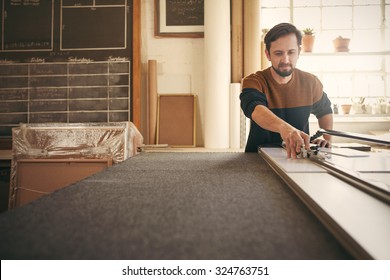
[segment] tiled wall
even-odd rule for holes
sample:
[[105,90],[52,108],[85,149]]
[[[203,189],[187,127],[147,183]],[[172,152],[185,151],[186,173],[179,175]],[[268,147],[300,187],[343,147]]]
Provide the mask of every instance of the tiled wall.
[[4,64],[0,65],[0,136],[11,136],[11,129],[21,123],[62,122],[70,123],[79,122],[107,122],[126,121],[130,120],[130,61],[106,61],[102,62],[87,62],[32,63]]

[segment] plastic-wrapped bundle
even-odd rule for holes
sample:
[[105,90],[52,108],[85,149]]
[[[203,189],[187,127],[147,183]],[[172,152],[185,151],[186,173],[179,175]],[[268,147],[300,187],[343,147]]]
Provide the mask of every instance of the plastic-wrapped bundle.
[[20,127],[13,128],[13,159],[26,158],[112,158],[114,163],[120,162],[128,158],[137,154],[137,148],[141,146],[143,142],[143,137],[133,123],[129,122],[118,122],[114,123],[78,123],[68,124],[64,123],[32,124],[21,124]]
[[10,189],[10,206],[12,207],[18,187],[17,178],[18,161],[23,159],[106,159],[116,163],[123,161],[137,154],[138,148],[142,146],[143,142],[143,137],[133,123],[129,122],[115,122],[111,123],[51,123],[29,124],[22,124],[18,127],[12,129],[13,144],[12,151],[11,176]]

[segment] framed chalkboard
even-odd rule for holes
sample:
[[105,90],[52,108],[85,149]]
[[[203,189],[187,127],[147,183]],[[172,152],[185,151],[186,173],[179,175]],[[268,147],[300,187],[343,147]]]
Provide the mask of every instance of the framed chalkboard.
[[133,5],[140,0],[43,0],[0,0],[0,62],[5,61],[29,63],[34,62],[49,62],[68,61],[72,59],[81,59],[91,61],[100,61],[109,59],[113,57],[129,60],[132,49],[133,27]]
[[127,40],[126,35],[127,11],[126,0],[121,3],[114,4],[114,2],[108,3],[102,3],[98,2],[93,5],[90,3],[80,4],[71,6],[63,5],[61,8],[61,50],[94,49],[125,49]]
[[54,0],[50,1],[30,0],[19,1],[13,0],[0,0],[1,17],[1,50],[6,51],[49,51],[53,49],[53,33],[54,11]]
[[155,0],[155,37],[177,37],[198,38],[203,37],[204,27],[204,0]]

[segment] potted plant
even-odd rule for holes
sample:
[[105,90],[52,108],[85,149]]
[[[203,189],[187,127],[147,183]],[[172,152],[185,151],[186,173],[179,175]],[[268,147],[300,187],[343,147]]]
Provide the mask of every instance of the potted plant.
[[302,30],[303,34],[302,41],[302,50],[305,52],[312,52],[314,43],[315,36],[314,35],[314,29],[312,28],[306,28]]
[[357,100],[359,101],[356,101],[352,98],[351,97],[352,105],[351,109],[350,114],[362,114],[366,113],[367,109],[364,103],[365,99],[365,97],[361,97]]
[[341,36],[339,36],[333,40],[333,42],[334,48],[336,52],[348,52],[349,50],[349,48],[350,38],[344,38]]
[[374,104],[373,109],[373,114],[386,114],[387,110],[386,98],[381,97],[376,100],[378,100],[376,104]]

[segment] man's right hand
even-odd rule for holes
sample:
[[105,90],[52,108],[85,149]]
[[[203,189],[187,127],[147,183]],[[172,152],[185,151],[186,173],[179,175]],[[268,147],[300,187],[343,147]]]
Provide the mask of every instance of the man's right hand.
[[296,159],[298,154],[301,152],[301,148],[304,146],[306,149],[310,149],[310,136],[302,131],[299,130],[289,125],[286,125],[282,130],[280,134],[286,146],[285,146],[287,153],[287,157],[290,158]]
[[290,158],[297,158],[297,153],[300,153],[302,145],[304,145],[306,149],[310,149],[310,137],[305,133],[295,128],[283,120],[278,117],[270,110],[266,106],[262,105],[257,105],[251,115],[253,121],[254,121],[261,127],[267,130],[280,134],[282,139],[286,143],[287,157]]

